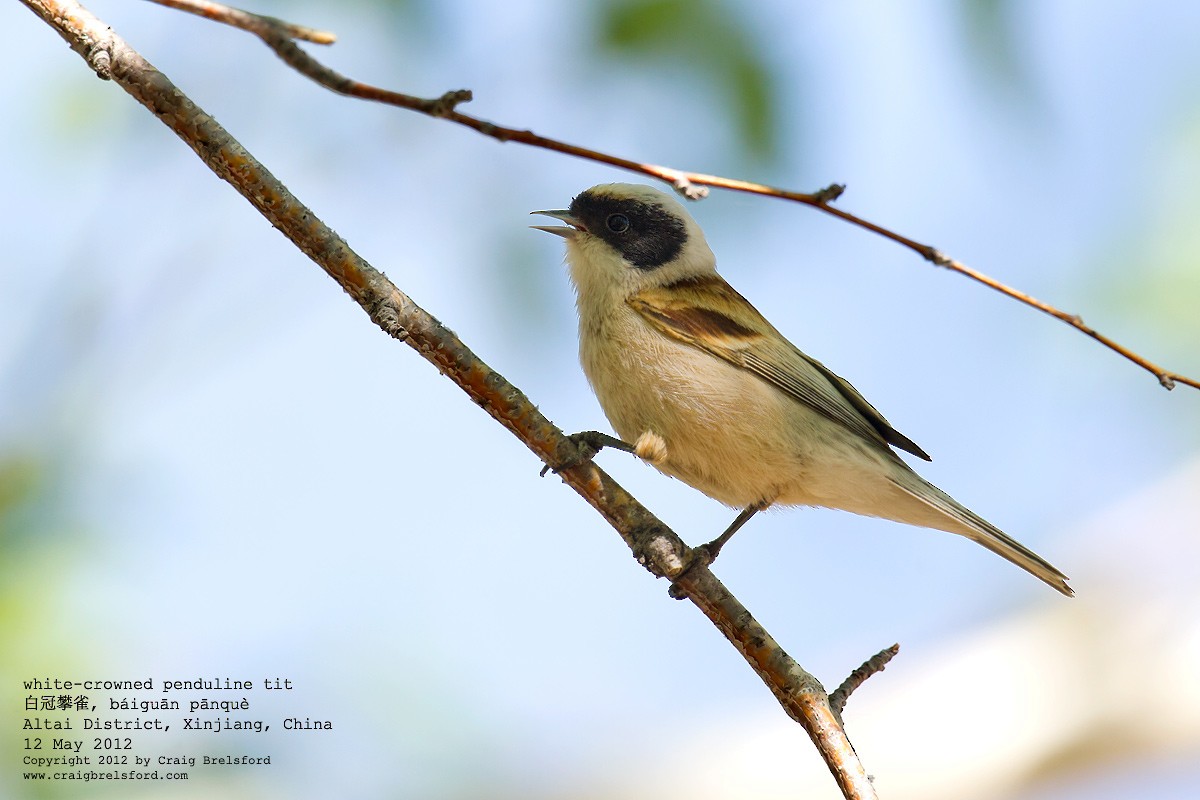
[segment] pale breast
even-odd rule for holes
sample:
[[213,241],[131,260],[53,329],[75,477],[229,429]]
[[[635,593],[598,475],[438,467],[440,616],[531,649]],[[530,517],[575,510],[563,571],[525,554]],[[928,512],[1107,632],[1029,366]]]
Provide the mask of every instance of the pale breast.
[[780,492],[779,480],[792,481],[801,475],[803,458],[786,432],[794,403],[770,385],[746,371],[684,343],[667,338],[631,311],[585,326],[581,318],[581,363],[602,407],[618,436],[631,443],[648,431],[660,435],[667,445],[667,461],[655,466],[720,501],[733,506],[744,506]]

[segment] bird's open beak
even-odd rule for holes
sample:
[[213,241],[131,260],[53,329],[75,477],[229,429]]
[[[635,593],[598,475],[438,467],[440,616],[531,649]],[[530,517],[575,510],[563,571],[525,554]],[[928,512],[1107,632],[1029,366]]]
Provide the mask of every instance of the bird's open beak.
[[567,210],[545,210],[529,212],[532,214],[548,216],[565,222],[572,227],[554,226],[543,226],[535,225],[529,227],[557,235],[570,239],[580,232],[586,232],[586,227]]

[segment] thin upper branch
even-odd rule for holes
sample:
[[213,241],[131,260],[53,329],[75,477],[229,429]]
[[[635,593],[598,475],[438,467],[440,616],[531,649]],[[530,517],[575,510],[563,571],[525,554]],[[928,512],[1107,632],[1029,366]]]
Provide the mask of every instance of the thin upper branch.
[[206,0],[152,0],[152,2],[201,16],[251,32],[261,36],[267,33],[281,35],[323,45],[333,44],[336,40],[335,34],[294,24],[272,17],[249,12]]
[[[643,566],[656,576],[672,579],[683,573],[692,553],[683,541],[591,461],[579,461],[576,443],[545,418],[524,394],[475,356],[455,335],[417,305],[326,226],[220,126],[104,24],[72,0],[20,0],[54,28],[103,78],[111,78],[169,127],[221,178],[229,183],[277,228],[342,286],[382,330],[413,347],[531,449],[544,463],[559,469],[560,476],[611,523]],[[678,584],[683,594],[708,616],[774,693],[789,714],[805,728],[836,779],[845,797],[855,800],[877,797],[819,682],[790,658],[705,566],[688,570]]]
[[[1166,369],[1086,325],[1078,314],[1066,312],[992,278],[935,249],[831,205],[845,190],[844,185],[835,184],[810,194],[762,184],[635,161],[545,137],[528,130],[505,127],[459,112],[456,106],[471,99],[470,90],[452,90],[438,98],[426,99],[365,84],[341,75],[312,58],[292,41],[298,30],[309,31],[269,17],[261,17],[204,0],[150,0],[254,32],[290,66],[325,87],[342,94],[405,108],[457,123],[503,142],[515,142],[593,161],[665,181],[690,200],[707,196],[706,186],[774,197],[808,205],[882,236],[916,252],[931,263],[967,277],[1069,325],[1154,375],[1165,389],[1173,389],[1177,382],[1200,389],[1200,381]],[[255,17],[255,23],[248,24],[245,17]]]

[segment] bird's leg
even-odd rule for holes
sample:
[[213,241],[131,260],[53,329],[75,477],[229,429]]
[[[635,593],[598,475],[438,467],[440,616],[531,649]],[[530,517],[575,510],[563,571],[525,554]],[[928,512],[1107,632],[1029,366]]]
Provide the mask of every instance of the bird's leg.
[[542,476],[553,469],[556,474],[563,470],[578,466],[591,460],[599,451],[605,447],[616,449],[631,453],[635,452],[635,447],[615,437],[596,431],[583,431],[568,436],[577,446],[577,455],[555,468],[547,465],[540,471]]
[[707,566],[714,562],[724,546],[740,528],[746,524],[754,515],[770,506],[773,500],[761,500],[743,509],[731,524],[716,539],[692,549],[692,556],[685,568],[674,578],[669,593],[674,599],[682,599],[687,595],[676,585],[687,573],[697,566]]
[[715,561],[721,550],[737,531],[757,513],[767,508],[772,502],[767,500],[761,500],[746,507],[718,537],[696,549],[702,551],[709,564]]

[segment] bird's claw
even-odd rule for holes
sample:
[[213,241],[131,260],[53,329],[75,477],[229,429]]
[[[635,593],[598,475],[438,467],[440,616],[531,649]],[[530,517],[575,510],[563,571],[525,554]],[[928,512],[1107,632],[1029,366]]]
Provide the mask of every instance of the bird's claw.
[[598,431],[582,431],[565,437],[576,445],[574,453],[561,462],[557,466],[545,465],[539,475],[544,477],[550,470],[557,474],[565,470],[579,466],[590,461],[605,447],[618,449],[628,452],[634,452],[634,447],[617,438]]
[[668,591],[669,596],[677,600],[686,599],[686,593],[678,584],[693,570],[699,568],[706,568],[713,563],[720,551],[719,545],[714,552],[710,542],[692,549],[691,555],[683,569],[673,578]]
[[751,517],[771,504],[770,500],[761,500],[745,508],[725,530],[716,538],[691,550],[691,555],[686,565],[675,577],[669,590],[669,595],[675,599],[683,599],[687,595],[677,584],[692,570],[699,566],[707,567],[715,561],[722,549],[732,537]]

